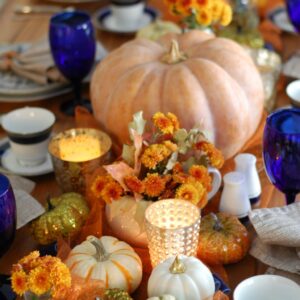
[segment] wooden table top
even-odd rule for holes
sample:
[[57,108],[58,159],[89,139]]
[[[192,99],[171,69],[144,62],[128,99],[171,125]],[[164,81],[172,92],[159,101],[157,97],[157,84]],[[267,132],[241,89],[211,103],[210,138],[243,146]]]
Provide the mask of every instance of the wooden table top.
[[[38,40],[46,35],[48,29],[49,15],[38,15],[22,16],[13,14],[13,9],[16,4],[30,4],[53,3],[41,0],[7,0],[0,12],[0,43],[7,43],[30,42]],[[0,273],[4,273],[9,274],[11,265],[38,246],[31,236],[27,226],[26,226],[17,231],[14,242],[9,251],[0,260]],[[74,118],[63,115],[59,110],[60,103],[73,96],[65,95],[48,100],[22,103],[0,103],[0,114],[5,113],[13,109],[27,105],[33,105],[47,108],[54,112],[57,118],[54,131],[58,132],[75,126]],[[241,262],[231,265],[225,267],[228,274],[230,287],[233,290],[237,284],[246,278],[264,272],[265,266],[260,263],[248,254]],[[42,203],[44,203],[48,194],[55,195],[60,194],[60,190],[55,181],[54,174],[50,174],[32,178],[36,183],[36,187],[33,192],[33,196]],[[112,50],[133,37],[102,32],[98,30],[97,37],[108,50]],[[300,43],[299,36],[287,34],[282,34],[283,43],[284,47],[282,55],[284,61],[294,51],[299,47]],[[100,0],[89,4],[80,5],[77,7],[85,9],[92,13],[101,7],[107,5],[108,1],[104,0]],[[282,106],[288,104],[288,99],[283,91],[278,93],[276,106]],[[162,9],[163,5],[161,0],[149,0],[148,4],[158,8]],[[283,197],[279,192],[275,192],[276,200],[270,204],[274,206],[281,204]],[[143,288],[136,293],[135,299],[146,299],[145,288]],[[4,135],[0,128],[0,137]],[[265,173],[263,176],[265,181]]]

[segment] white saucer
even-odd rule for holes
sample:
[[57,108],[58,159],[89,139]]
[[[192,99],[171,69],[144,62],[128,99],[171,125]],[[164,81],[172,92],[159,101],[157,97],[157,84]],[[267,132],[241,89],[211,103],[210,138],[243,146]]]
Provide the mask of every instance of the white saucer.
[[286,32],[292,33],[296,33],[296,31],[289,19],[287,11],[285,7],[280,7],[270,12],[268,16],[270,19],[277,27]]
[[96,27],[102,30],[116,33],[131,34],[135,33],[137,31],[141,28],[146,26],[152,22],[157,18],[159,14],[158,11],[153,8],[149,7],[145,7],[143,14],[139,20],[134,24],[129,27],[130,26],[121,26],[117,23],[115,18],[112,14],[110,7],[106,7],[102,9],[101,9],[97,12],[96,13],[94,19],[95,19]]
[[45,162],[39,165],[35,166],[28,167],[22,166],[18,163],[10,147],[4,153],[2,156],[1,161],[3,167],[9,171],[10,171],[18,175],[25,176],[36,176],[45,174],[49,173],[53,171],[53,167],[51,159],[50,154],[47,154],[47,157]]

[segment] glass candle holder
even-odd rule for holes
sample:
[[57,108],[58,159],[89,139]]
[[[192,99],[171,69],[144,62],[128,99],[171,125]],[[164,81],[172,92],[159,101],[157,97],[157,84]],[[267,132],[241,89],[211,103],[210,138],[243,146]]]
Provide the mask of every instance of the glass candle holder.
[[169,257],[181,254],[189,256],[195,256],[197,251],[201,217],[199,208],[187,201],[176,199],[167,199],[155,202],[146,209],[145,216],[146,230],[150,255],[151,263],[154,268],[155,266]]
[[49,144],[49,150],[53,163],[56,180],[63,192],[77,192],[85,195],[88,178],[92,175],[95,170],[103,165],[110,163],[112,158],[111,148],[112,144],[110,137],[105,133],[96,129],[86,128],[79,128],[75,129],[71,129],[58,134],[52,138]]

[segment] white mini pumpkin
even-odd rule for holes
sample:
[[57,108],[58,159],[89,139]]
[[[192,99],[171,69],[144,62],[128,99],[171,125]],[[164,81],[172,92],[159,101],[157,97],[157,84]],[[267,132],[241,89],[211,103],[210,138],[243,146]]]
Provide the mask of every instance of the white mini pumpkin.
[[174,259],[174,257],[169,258],[155,267],[152,272],[148,282],[148,296],[153,297],[165,294],[169,294],[174,296],[178,300],[212,300],[215,292],[215,286],[212,274],[208,268],[198,259],[194,257],[181,256]]
[[142,263],[136,252],[128,244],[110,236],[104,236],[99,239],[90,235],[84,242],[72,249],[65,263],[69,268],[72,274],[74,274],[82,278],[102,280],[107,288],[117,288],[122,289],[130,293],[134,291],[140,284],[142,277]]

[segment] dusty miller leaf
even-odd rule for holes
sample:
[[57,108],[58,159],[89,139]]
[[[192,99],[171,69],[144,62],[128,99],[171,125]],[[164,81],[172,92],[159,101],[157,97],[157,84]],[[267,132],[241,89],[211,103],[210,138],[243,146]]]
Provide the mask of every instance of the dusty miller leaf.
[[173,152],[168,161],[166,165],[166,169],[165,169],[164,173],[165,175],[168,171],[172,170],[177,161],[178,157],[178,152],[176,151],[174,152]]
[[143,119],[143,111],[139,111],[133,115],[133,121],[129,123],[128,128],[129,126],[129,131],[131,139],[133,140],[133,138],[132,134],[131,129],[134,129],[139,135],[143,135],[145,127],[146,122],[147,121]]
[[134,165],[134,157],[135,149],[133,145],[128,145],[124,144],[123,147],[122,152],[122,156],[123,160],[127,162],[127,164],[131,166],[132,168]]

